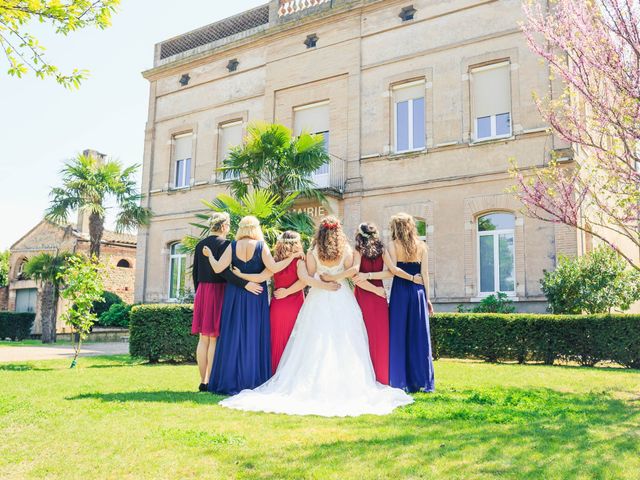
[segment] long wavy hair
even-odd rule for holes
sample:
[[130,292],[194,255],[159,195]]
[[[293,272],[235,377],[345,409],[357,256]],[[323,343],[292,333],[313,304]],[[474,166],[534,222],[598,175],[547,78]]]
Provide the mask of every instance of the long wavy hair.
[[395,241],[400,244],[405,256],[408,261],[417,261],[420,253],[422,252],[414,218],[412,216],[405,213],[399,213],[391,217],[390,222],[391,237],[393,241]]
[[304,251],[300,234],[289,230],[282,233],[278,238],[273,252],[274,260],[278,262],[298,253],[303,253]]
[[318,257],[322,262],[329,262],[341,259],[347,248],[347,240],[342,228],[340,221],[336,218],[332,216],[326,216],[320,222],[312,246],[316,248]]
[[262,232],[259,220],[253,216],[244,216],[240,221],[236,234],[235,239],[239,240],[247,238],[260,241],[264,240],[263,232]]
[[384,250],[384,246],[380,238],[379,231],[376,225],[372,223],[361,223],[358,228],[355,239],[355,249],[364,257],[371,259],[375,259],[382,255]]

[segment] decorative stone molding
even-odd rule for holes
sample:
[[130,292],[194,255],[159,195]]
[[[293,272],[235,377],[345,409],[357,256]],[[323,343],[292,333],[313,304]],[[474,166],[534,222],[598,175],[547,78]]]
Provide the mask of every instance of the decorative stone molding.
[[330,0],[280,0],[280,6],[278,12],[279,17],[283,17],[289,15],[294,14],[311,7],[326,3],[329,3]]

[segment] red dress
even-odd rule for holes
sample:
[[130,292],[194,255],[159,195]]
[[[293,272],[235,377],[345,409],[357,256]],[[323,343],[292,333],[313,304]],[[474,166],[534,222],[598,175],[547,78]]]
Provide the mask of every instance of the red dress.
[[[362,312],[369,340],[370,353],[377,381],[383,384],[389,385],[389,312],[387,299],[357,287],[355,287],[355,295]],[[383,264],[382,255],[372,260],[362,256],[360,267],[360,272],[366,273],[383,271]],[[377,286],[383,286],[382,280],[369,280],[369,282]]]
[[[304,302],[304,292],[301,290],[282,299],[271,298],[270,310],[271,344],[272,373],[275,373],[296,321],[299,312]],[[293,261],[290,265],[280,272],[274,275],[274,290],[281,288],[287,288],[294,284],[298,279],[297,270],[297,265],[298,261]]]

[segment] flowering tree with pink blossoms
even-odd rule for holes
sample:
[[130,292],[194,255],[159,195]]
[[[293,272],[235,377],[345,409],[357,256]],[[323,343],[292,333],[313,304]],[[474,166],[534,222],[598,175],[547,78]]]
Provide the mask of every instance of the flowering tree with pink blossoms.
[[566,166],[552,159],[546,167],[529,172],[513,169],[516,185],[514,191],[524,205],[525,213],[535,218],[566,224],[588,232],[614,248],[636,269],[640,268],[621,248],[617,239],[623,238],[640,247],[640,175],[638,171],[640,164],[640,0],[525,0],[523,30],[530,48],[550,65],[552,75],[561,80],[566,89],[558,98],[536,98],[539,111],[559,137],[571,143],[577,161]]

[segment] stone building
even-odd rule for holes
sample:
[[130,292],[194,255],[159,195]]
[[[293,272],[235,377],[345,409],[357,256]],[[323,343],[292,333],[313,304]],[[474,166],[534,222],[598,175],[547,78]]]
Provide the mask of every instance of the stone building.
[[538,113],[531,92],[552,96],[561,89],[549,76],[549,68],[529,51],[517,22],[522,21],[521,0],[273,0],[267,4],[157,44],[153,68],[143,73],[150,85],[142,189],[155,215],[149,227],[139,230],[136,301],[169,302],[191,285],[185,275],[188,261],[177,245],[186,233],[195,233],[188,223],[203,209],[200,199],[210,199],[227,190],[226,180],[216,173],[230,146],[239,144],[250,121],[282,122],[297,134],[303,130],[325,135],[332,163],[315,174],[316,183],[329,192],[328,205],[300,204],[316,217],[330,212],[342,218],[351,236],[360,221],[373,221],[384,229],[391,215],[402,210],[414,216],[430,251],[431,298],[439,310],[454,310],[458,304],[470,305],[499,290],[514,298],[520,311],[544,311],[546,306],[539,284],[544,269],[554,269],[558,254],[580,254],[586,250],[584,237],[573,229],[524,217],[516,199],[506,191],[513,183],[508,172],[510,158],[526,169],[545,164],[556,151],[569,166],[574,161],[568,146],[552,135]]
[[[36,316],[32,333],[37,335],[41,333],[41,320],[38,297],[40,285],[36,281],[26,278],[23,273],[23,267],[30,257],[43,253],[55,254],[65,252],[75,252],[88,254],[90,245],[88,231],[88,216],[81,216],[77,225],[59,226],[44,219],[10,247],[9,284],[5,289],[7,300],[6,309],[10,311],[26,311],[35,312]],[[105,290],[115,293],[128,303],[133,303],[133,293],[135,277],[136,249],[136,237],[128,234],[121,234],[105,230],[101,245],[101,260],[107,267],[104,283]],[[58,333],[65,333],[71,330],[58,319],[57,327]],[[67,306],[62,298],[58,305],[58,318]]]

